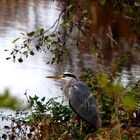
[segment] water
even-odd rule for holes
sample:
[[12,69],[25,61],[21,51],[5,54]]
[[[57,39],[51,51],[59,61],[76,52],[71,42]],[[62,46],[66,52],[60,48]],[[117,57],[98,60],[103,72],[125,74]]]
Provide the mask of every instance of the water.
[[[1,67],[0,72],[0,92],[1,94],[7,87],[13,95],[22,99],[25,99],[24,94],[27,89],[27,93],[32,96],[37,95],[40,97],[46,96],[48,98],[62,95],[60,88],[60,81],[56,81],[49,79],[45,78],[46,76],[51,75],[55,75],[56,73],[60,74],[63,70],[72,67],[76,74],[80,75],[80,71],[84,69],[90,69],[94,71],[104,70],[105,71],[109,71],[110,67],[115,66],[117,61],[120,57],[121,52],[117,51],[112,52],[107,49],[103,52],[105,60],[103,64],[98,63],[98,59],[96,55],[94,55],[85,50],[80,50],[73,48],[71,55],[71,62],[66,66],[65,64],[55,65],[49,65],[45,63],[49,60],[49,55],[44,53],[37,52],[35,56],[31,56],[27,59],[24,59],[24,63],[17,63],[19,62],[14,63],[10,60],[6,60],[6,57],[9,57],[9,52],[3,51],[6,49],[10,49],[14,45],[10,42],[21,35],[19,34],[23,32],[28,32],[39,29],[39,28],[43,27],[46,29],[53,25],[53,24],[58,17],[61,8],[60,2],[53,1],[39,0],[34,1],[34,0],[23,1],[13,0],[8,1],[2,0],[0,2],[0,63]],[[140,79],[140,51],[135,49],[131,49],[130,52],[132,62],[130,62],[130,66],[129,71],[125,68],[121,73],[122,82],[126,83],[130,80],[136,80]],[[123,36],[120,40],[120,44],[122,48],[125,48],[124,52],[128,50],[130,45],[127,40]],[[139,46],[136,39],[130,46]]]
[[6,88],[10,90],[11,94],[22,99],[24,98],[24,93],[28,88],[28,94],[32,96],[37,95],[40,97],[46,96],[48,98],[61,95],[61,91],[58,85],[56,84],[59,82],[44,78],[49,75],[54,75],[55,70],[55,66],[50,65],[46,65],[47,59],[49,59],[46,54],[42,53],[38,53],[34,56],[30,56],[28,59],[24,59],[24,63],[17,63],[19,62],[14,63],[10,60],[6,60],[6,56],[7,58],[9,56],[9,52],[5,52],[4,50],[6,49],[10,49],[13,45],[11,42],[16,38],[20,36],[20,33],[24,32],[28,32],[42,28],[40,27],[48,28],[51,26],[58,17],[59,12],[58,9],[58,4],[57,2],[45,1],[41,0],[33,1],[35,0],[23,1],[12,1],[14,0],[6,1],[2,0],[0,3],[0,59],[0,63],[1,67],[0,72],[0,92],[1,94],[5,88],[6,90]]
[[[47,54],[43,53],[38,53],[34,56],[30,56],[28,59],[24,59],[23,63],[14,62],[11,60],[6,60],[6,57],[9,57],[10,52],[5,51],[3,50],[10,49],[13,47],[12,41],[16,38],[20,36],[20,33],[29,32],[38,29],[42,27],[47,29],[53,24],[58,17],[59,13],[59,6],[57,2],[48,1],[44,0],[35,0],[37,1],[31,0],[26,1],[20,0],[12,0],[8,1],[2,0],[0,2],[0,93],[2,93],[5,89],[9,89],[11,94],[17,98],[25,102],[26,101],[24,93],[27,91],[27,94],[31,96],[37,95],[41,98],[44,97],[49,98],[58,96],[62,96],[62,92],[60,88],[60,84],[59,81],[55,81],[44,77],[55,74],[56,70],[55,66],[45,64],[49,58]],[[5,125],[9,125],[9,121],[0,121],[0,131]],[[12,113],[12,111],[7,109],[3,109],[3,114],[7,115]],[[2,134],[2,130],[1,132],[0,134]]]
[[[46,64],[47,60],[49,59],[49,55],[43,53],[38,53],[34,56],[30,56],[28,59],[24,59],[24,63],[17,63],[19,62],[14,63],[10,60],[5,59],[9,56],[9,52],[5,52],[4,49],[9,49],[13,46],[11,42],[16,38],[19,37],[21,32],[28,32],[39,29],[39,28],[43,27],[47,29],[51,26],[58,17],[59,13],[60,6],[60,2],[43,0],[10,0],[4,1],[6,0],[1,0],[0,3],[0,93],[2,93],[6,88],[10,90],[11,94],[23,100],[25,99],[24,93],[27,91],[28,95],[34,96],[35,94],[40,97],[44,97],[48,98],[52,97],[61,96],[62,92],[60,88],[60,81],[56,81],[49,79],[45,78],[46,76],[55,75],[56,73],[60,74],[64,68],[68,68],[72,67],[76,74],[80,75],[80,71],[87,69],[90,69],[94,71],[101,71],[99,70],[109,71],[110,68],[117,63],[116,60],[120,58],[120,52],[118,53],[117,51],[111,52],[107,49],[104,53],[105,60],[103,64],[99,63],[97,56],[84,50],[79,50],[75,48],[72,51],[72,57],[71,61],[67,67],[63,64],[55,65],[50,65]],[[121,73],[121,79],[124,85],[130,80],[135,81],[140,79],[140,51],[135,48],[131,50],[132,63],[131,61],[129,70],[124,68]],[[120,40],[121,47],[128,48],[129,46],[128,42],[124,39]],[[0,130],[2,127],[2,123],[4,126],[8,122],[1,122]],[[140,45],[135,42],[132,46],[137,47]]]

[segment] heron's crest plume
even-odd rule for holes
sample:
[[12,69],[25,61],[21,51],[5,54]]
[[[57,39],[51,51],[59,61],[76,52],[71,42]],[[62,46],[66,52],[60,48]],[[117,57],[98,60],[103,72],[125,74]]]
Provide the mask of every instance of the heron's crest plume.
[[66,71],[66,72],[63,73],[63,76],[66,77],[72,77],[76,79],[78,78],[71,72]]

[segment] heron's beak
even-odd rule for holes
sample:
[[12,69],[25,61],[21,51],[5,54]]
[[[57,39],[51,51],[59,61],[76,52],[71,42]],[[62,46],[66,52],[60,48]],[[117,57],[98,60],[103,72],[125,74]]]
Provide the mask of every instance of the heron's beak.
[[58,79],[62,79],[64,77],[62,76],[48,76],[45,78],[49,78]]

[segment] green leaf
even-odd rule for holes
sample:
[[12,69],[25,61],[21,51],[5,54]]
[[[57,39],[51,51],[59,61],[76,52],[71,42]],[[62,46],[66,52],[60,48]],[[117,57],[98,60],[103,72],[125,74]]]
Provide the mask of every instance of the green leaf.
[[45,101],[45,97],[44,96],[41,100],[42,102]]
[[20,39],[21,38],[16,38],[16,39],[11,42],[14,43]]
[[28,35],[30,37],[35,35],[35,32],[33,31],[29,33],[27,33],[27,37]]
[[43,109],[43,105],[42,104],[40,101],[38,101],[36,102],[39,108],[42,109]]
[[56,34],[52,34],[49,36],[53,37],[56,37]]
[[53,40],[49,37],[45,39],[47,40],[46,41],[49,43]]
[[71,25],[67,22],[65,22],[59,25],[64,28],[67,28]]
[[108,85],[110,81],[108,77],[106,76],[108,75],[103,74],[99,75],[98,80],[99,85],[103,88],[108,86],[106,85]]
[[124,134],[122,137],[122,140],[129,140],[128,136]]
[[24,46],[24,48],[29,48],[30,47],[28,43],[25,43]]
[[135,96],[134,97],[133,93],[133,92],[129,94],[131,95],[128,95],[124,96],[122,100],[122,104],[125,110],[130,111],[134,110],[137,106],[137,104]]
[[45,31],[44,28],[41,28],[39,31],[41,36],[42,35],[46,32]]
[[24,59],[20,58],[17,60],[21,63],[24,61],[22,60]]
[[28,51],[24,51],[23,54],[24,55],[27,57],[28,57]]
[[11,57],[7,57],[6,60],[12,59],[11,58]]
[[106,0],[99,0],[99,2],[102,6],[103,5],[106,3]]
[[8,89],[4,89],[6,90],[3,92],[4,93],[0,95],[0,107],[4,108],[2,107],[12,108],[10,109],[20,108],[21,107],[21,103],[14,97],[10,95],[10,93]]
[[30,51],[30,55],[34,55],[34,52],[32,51]]
[[57,45],[59,43],[55,41],[53,41],[52,43],[51,41],[51,45]]
[[126,5],[126,10],[128,13],[132,13],[133,11],[132,6],[129,4]]
[[73,4],[71,4],[65,8],[68,10],[70,10],[73,6]]
[[25,33],[21,33],[21,35],[25,36]]
[[90,0],[84,0],[82,1],[86,4],[89,4]]
[[33,98],[33,99],[37,101],[39,98],[39,97],[35,95]]

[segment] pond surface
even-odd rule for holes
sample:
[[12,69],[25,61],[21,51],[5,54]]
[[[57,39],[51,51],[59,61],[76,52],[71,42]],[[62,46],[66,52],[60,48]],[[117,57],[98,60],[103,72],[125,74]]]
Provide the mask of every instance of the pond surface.
[[[46,76],[51,75],[60,74],[65,68],[72,69],[79,75],[82,69],[91,69],[94,71],[104,70],[105,71],[109,71],[112,66],[115,66],[117,58],[118,60],[121,52],[114,51],[104,50],[104,55],[105,59],[104,63],[99,63],[97,57],[83,50],[77,50],[75,47],[72,51],[72,57],[71,61],[67,67],[63,64],[55,65],[50,65],[46,64],[50,56],[45,53],[38,53],[34,56],[30,56],[27,60],[26,58],[23,63],[17,63],[19,62],[14,63],[10,60],[6,60],[10,53],[3,50],[9,49],[13,46],[12,42],[15,38],[19,37],[20,33],[33,31],[38,29],[42,27],[47,29],[53,24],[58,17],[59,13],[59,3],[47,0],[1,0],[0,3],[0,66],[1,64],[0,71],[0,94],[6,89],[10,90],[11,94],[21,99],[25,98],[24,94],[26,90],[29,95],[34,96],[35,94],[40,97],[44,97],[48,98],[52,97],[61,96],[62,92],[60,88],[60,81],[56,81],[45,78]],[[130,47],[132,48],[129,53],[131,60],[129,69],[125,67],[121,72],[121,78],[124,84],[130,80],[135,81],[140,79],[140,51],[135,48]],[[125,37],[119,42],[125,49],[129,49],[129,44]],[[139,44],[137,42],[133,42],[133,47],[139,47]]]
[[[23,1],[13,0],[8,1],[2,0],[0,2],[0,66],[1,64],[0,73],[0,93],[2,93],[5,89],[9,89],[12,94],[17,97],[23,99],[25,91],[29,91],[27,93],[32,96],[36,94],[41,97],[45,96],[48,98],[62,95],[60,88],[60,81],[56,81],[45,78],[46,76],[51,75],[59,74],[65,69],[71,69],[79,75],[81,70],[89,69],[95,71],[103,70],[108,71],[116,65],[117,61],[120,57],[121,51],[111,51],[108,49],[104,49],[104,57],[105,59],[103,63],[99,63],[97,56],[84,50],[80,50],[73,48],[71,57],[71,62],[69,62],[69,65],[62,64],[56,65],[50,65],[46,64],[49,59],[49,55],[46,53],[38,53],[34,56],[30,56],[27,60],[26,58],[23,63],[14,62],[14,63],[10,60],[6,60],[6,57],[9,57],[10,52],[3,51],[9,49],[13,46],[12,42],[15,38],[19,37],[21,33],[24,33],[36,30],[42,27],[46,29],[53,25],[58,16],[60,12],[60,2],[43,0],[27,0]],[[124,51],[126,51],[129,56],[130,60],[130,68],[124,68],[121,72],[121,78],[125,85],[125,83],[130,80],[135,81],[140,79],[140,50],[135,48],[139,48],[139,41],[134,38],[130,45],[128,41],[129,36],[120,36],[121,39],[119,40],[120,44]]]
[[[45,96],[49,98],[52,97],[61,95],[62,93],[60,89],[60,81],[56,81],[45,78],[46,76],[51,75],[59,74],[65,69],[71,69],[76,72],[79,76],[82,69],[89,69],[95,71],[103,70],[108,71],[116,65],[117,61],[120,57],[121,51],[111,51],[108,49],[104,49],[104,55],[105,61],[100,64],[96,56],[84,50],[80,50],[73,48],[71,57],[71,62],[68,63],[68,65],[63,64],[55,65],[50,65],[46,64],[49,59],[49,55],[46,53],[38,53],[34,56],[30,56],[27,60],[26,58],[23,63],[17,63],[19,62],[14,63],[10,60],[6,60],[6,57],[9,57],[10,52],[3,51],[9,49],[13,46],[12,42],[15,38],[19,37],[21,33],[24,33],[36,30],[42,27],[47,29],[52,26],[56,19],[57,19],[60,12],[60,2],[43,0],[27,0],[23,1],[13,0],[8,1],[2,0],[0,2],[0,63],[1,67],[0,72],[0,93],[2,93],[5,89],[9,89],[13,95],[22,99],[24,98],[24,94],[27,89],[27,93],[32,96],[36,94],[41,97]],[[130,58],[130,67],[125,69],[125,67],[121,72],[121,78],[125,85],[125,83],[130,80],[135,81],[140,79],[140,50],[135,48],[139,48],[139,43],[135,38],[132,44],[128,44],[128,36],[120,36],[121,39],[119,41],[122,48],[124,48],[123,51],[126,51]]]
[[20,33],[30,32],[31,31],[36,30],[42,27],[47,28],[51,26],[58,17],[59,12],[58,9],[58,3],[49,1],[37,0],[36,1],[32,0],[18,1],[20,0],[12,0],[8,1],[2,0],[0,2],[0,66],[1,64],[0,73],[0,92],[2,93],[6,88],[10,90],[11,94],[12,94],[17,97],[24,98],[24,93],[27,89],[28,90],[28,94],[32,96],[36,94],[37,95],[41,97],[45,96],[49,98],[52,97],[57,96],[61,94],[61,91],[59,87],[55,81],[45,78],[46,76],[50,75],[54,75],[55,70],[55,66],[50,65],[46,65],[47,59],[49,59],[47,55],[42,53],[38,53],[34,56],[30,57],[27,59],[25,59],[23,63],[17,63],[19,62],[14,63],[10,60],[6,60],[6,56],[7,58],[11,52],[6,52],[3,50],[9,49],[13,46],[12,41],[16,38],[20,36]]
[[[46,64],[49,58],[49,55],[42,53],[38,53],[34,56],[31,56],[22,63],[15,62],[14,64],[12,60],[6,60],[6,57],[9,57],[10,54],[11,53],[3,50],[10,49],[13,47],[12,41],[18,37],[19,37],[21,33],[26,33],[31,31],[36,30],[42,27],[45,28],[49,28],[55,21],[58,17],[59,11],[59,6],[57,2],[42,0],[1,0],[0,3],[0,95],[5,89],[9,89],[10,93],[17,98],[22,99],[20,100],[26,101],[24,93],[27,91],[27,94],[32,96],[36,95],[40,97],[40,98],[44,97],[49,98],[58,96],[62,96],[62,90],[61,92],[59,81],[56,81],[44,78],[49,75],[54,75],[56,70],[55,66],[49,65]],[[7,121],[3,121],[2,122],[0,118],[0,131],[4,126],[10,123]],[[4,115],[12,114],[12,110],[2,109],[3,116]],[[0,134],[1,136],[2,132],[1,130]]]

